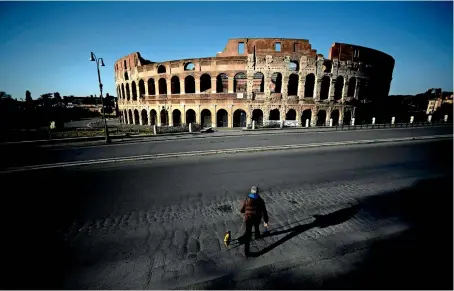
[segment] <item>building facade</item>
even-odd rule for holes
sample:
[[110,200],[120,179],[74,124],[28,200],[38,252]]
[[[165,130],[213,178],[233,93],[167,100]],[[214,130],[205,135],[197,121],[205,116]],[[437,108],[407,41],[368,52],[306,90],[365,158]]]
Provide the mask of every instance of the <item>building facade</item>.
[[394,59],[390,56],[374,49],[342,43],[333,43],[327,59],[313,48],[307,39],[258,38],[238,38],[229,40],[224,50],[213,57],[154,62],[143,59],[138,51],[120,59],[114,65],[115,78],[121,122],[130,124],[175,126],[195,122],[203,126],[222,127],[243,127],[251,124],[254,119],[258,124],[285,121],[291,124],[305,126],[307,119],[310,126],[325,125],[331,118],[334,124],[348,123],[354,115],[356,102],[368,102],[388,96],[394,67]]

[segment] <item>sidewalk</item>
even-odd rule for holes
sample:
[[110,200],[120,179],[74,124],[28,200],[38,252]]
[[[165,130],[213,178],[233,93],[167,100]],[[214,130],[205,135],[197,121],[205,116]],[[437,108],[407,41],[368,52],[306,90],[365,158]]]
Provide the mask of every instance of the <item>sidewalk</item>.
[[[156,135],[142,134],[129,135],[125,134],[119,135],[110,135],[112,143],[142,142],[153,141],[159,141],[183,139],[219,137],[240,136],[283,134],[318,133],[321,132],[347,131],[382,130],[392,130],[429,127],[439,127],[452,126],[452,123],[439,124],[412,126],[405,127],[405,124],[401,127],[397,125],[391,128],[389,124],[378,124],[373,127],[370,125],[359,125],[355,127],[344,127],[343,129],[340,127],[313,127],[305,128],[301,127],[293,128],[266,128],[251,130],[253,129],[231,128],[215,128],[213,133],[190,132],[174,133],[168,133]],[[105,136],[96,136],[94,137],[84,137],[57,139],[10,142],[0,143],[0,146],[17,145],[68,145],[92,145],[105,143]]]

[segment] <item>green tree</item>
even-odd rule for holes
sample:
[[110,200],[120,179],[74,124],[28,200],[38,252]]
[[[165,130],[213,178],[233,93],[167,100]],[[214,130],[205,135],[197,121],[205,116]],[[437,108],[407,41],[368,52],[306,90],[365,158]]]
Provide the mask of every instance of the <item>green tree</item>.
[[31,93],[28,89],[25,94],[25,100],[27,103],[31,103],[32,101]]

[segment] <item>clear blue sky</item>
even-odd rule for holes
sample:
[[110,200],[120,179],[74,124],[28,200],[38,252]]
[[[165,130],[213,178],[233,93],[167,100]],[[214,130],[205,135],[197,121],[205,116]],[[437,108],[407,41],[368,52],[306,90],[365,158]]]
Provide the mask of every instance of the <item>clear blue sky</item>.
[[17,98],[24,98],[26,89],[31,91],[34,99],[47,92],[58,92],[62,95],[82,96],[99,94],[95,64],[88,61],[91,50],[104,59],[106,64],[101,73],[106,92],[115,95],[113,64],[118,58],[139,50],[144,58],[154,61],[161,61],[185,58],[213,56],[224,48],[228,38],[245,37],[280,37],[309,39],[313,47],[327,57],[332,42],[345,42],[378,49],[393,56],[396,62],[390,94],[415,94],[434,87],[449,91],[453,90],[453,2],[425,2],[0,2],[0,91],[5,91]]

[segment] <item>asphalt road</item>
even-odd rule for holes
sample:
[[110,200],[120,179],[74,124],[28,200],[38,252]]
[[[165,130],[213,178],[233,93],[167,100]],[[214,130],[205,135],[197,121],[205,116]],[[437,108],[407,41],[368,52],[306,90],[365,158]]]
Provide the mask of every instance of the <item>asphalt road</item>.
[[[33,171],[0,175],[2,187],[1,220],[2,238],[0,243],[2,270],[1,287],[8,289],[166,289],[170,288],[241,289],[369,288],[452,289],[452,191],[453,159],[452,140],[431,142],[410,142],[381,145],[352,146],[177,159],[122,164]],[[245,259],[242,246],[225,249],[222,245],[223,232],[230,229],[236,239],[241,231],[241,221],[238,209],[248,190],[254,184],[259,186],[269,210],[271,235],[252,243],[252,258]]]
[[358,140],[405,137],[445,134],[453,134],[452,125],[442,127],[411,128],[401,129],[381,129],[358,131],[318,132],[271,134],[250,135],[223,137],[212,137],[165,140],[157,141],[152,139],[135,143],[117,143],[110,145],[72,146],[43,146],[15,145],[1,151],[0,156],[2,162],[0,167],[18,167],[26,165],[37,165],[64,162],[82,161],[118,157],[126,157],[155,154],[225,149],[283,145],[316,143]]

